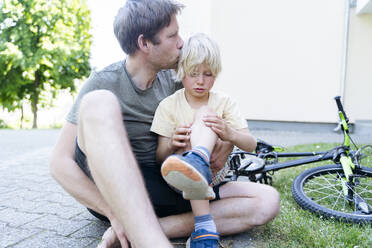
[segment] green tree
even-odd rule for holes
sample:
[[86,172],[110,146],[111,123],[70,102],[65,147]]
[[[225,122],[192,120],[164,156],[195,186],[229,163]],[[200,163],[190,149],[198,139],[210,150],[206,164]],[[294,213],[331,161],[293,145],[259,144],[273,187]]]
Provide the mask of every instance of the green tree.
[[73,92],[75,88],[74,81],[88,75],[90,71],[89,59],[90,55],[91,36],[89,32],[90,28],[90,13],[85,0],[0,0],[0,104],[9,111],[22,108],[22,100],[30,102],[34,116],[33,128],[37,128],[37,114],[38,108],[48,105],[48,97],[55,98],[59,89],[68,89]]

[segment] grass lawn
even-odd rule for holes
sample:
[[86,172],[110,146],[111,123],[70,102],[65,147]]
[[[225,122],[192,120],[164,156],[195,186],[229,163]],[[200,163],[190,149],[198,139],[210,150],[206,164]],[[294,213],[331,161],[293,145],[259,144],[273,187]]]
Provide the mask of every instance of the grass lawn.
[[[372,247],[372,225],[367,225],[347,224],[332,220],[323,219],[299,207],[292,197],[291,186],[293,180],[299,173],[308,168],[332,163],[330,160],[325,162],[317,163],[281,170],[275,173],[273,177],[273,186],[279,191],[281,198],[279,215],[271,222],[265,226],[254,229],[252,233],[254,233],[255,247],[344,247],[358,248],[367,247]],[[298,152],[321,151],[327,150],[333,148],[335,144],[313,144],[311,145],[301,145],[288,148],[285,152]]]

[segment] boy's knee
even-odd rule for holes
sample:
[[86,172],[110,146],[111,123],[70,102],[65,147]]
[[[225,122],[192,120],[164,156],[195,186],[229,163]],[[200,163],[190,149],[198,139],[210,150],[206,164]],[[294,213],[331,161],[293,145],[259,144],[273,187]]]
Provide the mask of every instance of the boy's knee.
[[217,113],[214,110],[207,106],[203,106],[199,108],[195,113],[195,119],[200,119],[204,117],[202,116],[208,115],[212,115]]

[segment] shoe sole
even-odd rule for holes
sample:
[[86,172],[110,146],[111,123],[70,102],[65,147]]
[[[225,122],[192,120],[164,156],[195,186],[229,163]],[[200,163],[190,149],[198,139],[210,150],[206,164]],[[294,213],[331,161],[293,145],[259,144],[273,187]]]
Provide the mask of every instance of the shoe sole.
[[164,162],[161,168],[161,172],[163,177],[168,184],[183,192],[183,198],[189,200],[212,200],[215,198],[215,194],[212,189],[208,183],[200,173],[191,165],[180,159],[176,157],[168,157]]
[[191,238],[189,237],[186,243],[186,248],[190,248]]

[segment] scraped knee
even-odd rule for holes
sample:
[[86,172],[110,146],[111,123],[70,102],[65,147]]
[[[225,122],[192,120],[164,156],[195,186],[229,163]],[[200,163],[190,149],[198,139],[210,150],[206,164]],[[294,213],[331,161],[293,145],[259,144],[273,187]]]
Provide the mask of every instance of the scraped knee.
[[199,108],[195,113],[195,120],[200,120],[206,115],[215,115],[216,113],[213,109],[207,106],[203,106]]

